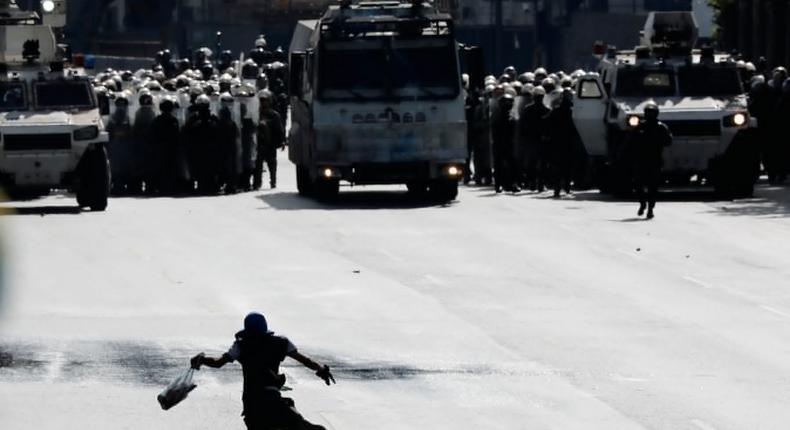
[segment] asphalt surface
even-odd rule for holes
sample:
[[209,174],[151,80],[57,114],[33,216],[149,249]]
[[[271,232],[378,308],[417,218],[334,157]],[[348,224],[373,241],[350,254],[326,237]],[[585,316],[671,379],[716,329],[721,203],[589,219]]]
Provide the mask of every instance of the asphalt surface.
[[555,201],[550,194],[495,195],[491,189],[463,187],[456,203],[441,205],[409,199],[401,187],[344,188],[339,201],[328,206],[296,195],[293,170],[283,158],[281,188],[228,196],[183,198],[117,198],[105,213],[77,212],[72,199],[63,195],[3,204],[10,212],[0,220],[5,259],[5,283],[0,318],[0,425],[4,429],[243,429],[240,413],[241,372],[237,364],[197,372],[197,389],[177,407],[162,412],[155,397],[198,351],[218,355],[228,348],[246,313],[256,309],[266,313],[272,329],[289,337],[303,353],[331,365],[338,383],[330,388],[292,361],[285,368],[296,404],[308,419],[334,429],[787,429],[790,414],[790,189],[760,185],[754,199],[718,202],[709,193],[691,190],[664,193],[652,221],[637,220],[635,203],[608,199],[595,192],[579,192]]

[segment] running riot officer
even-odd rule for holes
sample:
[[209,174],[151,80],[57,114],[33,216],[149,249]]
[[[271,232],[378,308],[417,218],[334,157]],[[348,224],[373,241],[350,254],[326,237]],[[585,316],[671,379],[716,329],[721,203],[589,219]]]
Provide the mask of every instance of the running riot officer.
[[652,219],[654,215],[654,209],[656,202],[657,189],[661,180],[661,169],[663,161],[663,150],[672,144],[672,136],[668,126],[658,121],[659,111],[658,105],[650,101],[644,108],[645,119],[636,127],[631,136],[631,146],[630,150],[634,164],[634,181],[637,194],[640,203],[638,215],[642,216],[647,208],[647,219]]

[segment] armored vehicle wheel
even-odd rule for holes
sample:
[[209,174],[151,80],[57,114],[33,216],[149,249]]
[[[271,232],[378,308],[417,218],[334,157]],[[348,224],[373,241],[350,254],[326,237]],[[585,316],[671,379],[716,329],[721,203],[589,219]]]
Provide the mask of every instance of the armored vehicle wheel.
[[312,191],[311,187],[311,183],[308,169],[302,166],[296,165],[296,173],[297,189],[299,194],[303,196],[309,196]]
[[747,198],[752,197],[754,192],[755,174],[758,164],[754,161],[742,155],[737,157],[734,152],[712,162],[710,167],[711,171],[710,179],[714,187],[715,194],[719,197],[727,199]]
[[338,195],[339,191],[339,180],[335,179],[331,179],[327,180],[323,179],[317,179],[312,185],[312,192],[319,200],[326,201],[331,201],[335,199]]
[[437,180],[430,184],[429,189],[431,197],[440,202],[447,202],[455,200],[458,194],[458,181],[441,180]]
[[87,151],[83,156],[80,167],[80,176],[79,187],[77,191],[77,202],[80,207],[88,207],[93,211],[104,211],[107,207],[110,188],[110,168],[106,150],[102,145],[101,147]]
[[411,181],[406,184],[407,188],[409,194],[416,197],[424,196],[428,190],[428,186],[425,182],[419,181]]

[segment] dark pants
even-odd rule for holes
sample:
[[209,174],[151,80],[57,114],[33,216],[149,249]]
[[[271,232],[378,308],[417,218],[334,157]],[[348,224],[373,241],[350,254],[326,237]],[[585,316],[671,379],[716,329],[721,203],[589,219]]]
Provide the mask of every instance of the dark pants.
[[323,426],[313,424],[309,422],[295,409],[293,399],[281,397],[278,393],[273,393],[255,401],[245,401],[244,421],[248,430],[326,430]]
[[635,175],[634,181],[636,193],[641,206],[647,205],[651,209],[655,207],[658,187],[660,183],[661,173],[660,168],[650,167],[645,168],[637,168]]
[[255,167],[253,177],[253,188],[260,188],[262,183],[263,163],[265,162],[269,171],[270,183],[272,187],[276,186],[277,162],[277,156],[276,149],[263,148],[259,147],[258,153],[255,162]]
[[572,174],[572,166],[570,162],[566,160],[560,160],[552,163],[552,171],[553,173],[552,178],[555,194],[559,194],[561,189],[567,193],[569,193],[571,188]]
[[501,147],[495,147],[493,152],[494,164],[494,184],[496,188],[501,187],[507,189],[513,188],[515,184],[514,170],[515,160],[513,156],[512,148],[504,145]]

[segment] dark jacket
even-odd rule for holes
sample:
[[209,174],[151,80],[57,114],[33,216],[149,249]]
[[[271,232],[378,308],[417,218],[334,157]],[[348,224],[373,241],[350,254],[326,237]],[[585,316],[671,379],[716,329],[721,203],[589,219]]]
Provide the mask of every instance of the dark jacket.
[[654,122],[642,121],[632,133],[630,137],[630,154],[636,168],[640,170],[647,169],[660,169],[663,163],[663,149],[672,144],[672,136],[668,127],[664,124],[658,121]]
[[261,112],[257,133],[257,138],[258,146],[266,152],[272,152],[284,146],[285,142],[285,133],[281,117],[275,109],[269,109]]

